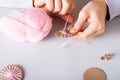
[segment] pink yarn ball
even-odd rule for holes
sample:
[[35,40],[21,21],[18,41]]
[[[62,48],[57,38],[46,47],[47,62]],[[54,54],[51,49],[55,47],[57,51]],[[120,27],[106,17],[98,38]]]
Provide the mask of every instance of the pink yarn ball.
[[38,8],[31,8],[27,9],[24,9],[16,11],[14,11],[7,16],[2,18],[0,21],[0,31],[6,34],[14,39],[18,41],[23,41],[21,42],[25,41],[36,42],[41,40],[45,38],[49,33],[52,27],[52,19],[42,10]]

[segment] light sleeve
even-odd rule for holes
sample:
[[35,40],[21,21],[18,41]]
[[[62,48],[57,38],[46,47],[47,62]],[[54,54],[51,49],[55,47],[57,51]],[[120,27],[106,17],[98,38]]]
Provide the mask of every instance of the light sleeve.
[[110,17],[110,21],[111,20],[115,17],[120,15],[120,0],[106,0],[106,4],[107,4]]

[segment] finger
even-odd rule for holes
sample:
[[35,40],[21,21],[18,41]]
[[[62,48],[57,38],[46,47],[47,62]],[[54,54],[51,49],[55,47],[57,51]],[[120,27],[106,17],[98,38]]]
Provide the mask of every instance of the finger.
[[45,0],[35,0],[34,5],[36,7],[40,8],[45,6]]
[[89,37],[90,38],[92,38],[99,35],[103,33],[104,32],[96,32],[96,33]]
[[74,21],[74,17],[70,15],[65,15],[61,16],[62,19],[70,23],[72,23]]
[[70,25],[68,28],[69,32],[73,27],[73,25]]
[[81,36],[82,32],[81,32],[77,35],[73,37],[75,38],[79,38],[83,40],[89,39],[99,35],[103,33],[105,31],[101,32],[96,32],[92,35],[86,38]]
[[98,30],[97,32],[90,36],[88,37],[91,38],[97,36],[103,33],[104,33],[105,29],[105,27],[103,28]]
[[72,3],[70,1],[66,0],[62,0],[62,5],[63,3],[61,12],[59,12],[60,15],[64,15],[69,14],[69,12],[72,6]]
[[53,12],[54,8],[54,0],[46,0],[46,7],[48,11]]
[[[69,22],[70,23],[72,23],[74,21],[74,17],[70,15],[57,15],[59,17],[64,20]],[[67,17],[69,16],[69,18]],[[67,19],[68,19],[69,20],[67,20]]]
[[72,6],[69,11],[69,13],[71,13],[75,7],[74,3],[72,1]]
[[57,13],[61,11],[62,5],[62,0],[54,0],[55,5],[54,12],[55,13]]
[[77,36],[82,39],[85,40],[90,38],[97,33],[99,33],[98,29],[97,28],[97,24],[95,23],[90,23],[86,29],[82,32],[79,32]]
[[71,33],[75,33],[81,30],[83,26],[88,18],[88,15],[86,13],[82,13],[80,12],[79,16],[74,26],[70,31]]

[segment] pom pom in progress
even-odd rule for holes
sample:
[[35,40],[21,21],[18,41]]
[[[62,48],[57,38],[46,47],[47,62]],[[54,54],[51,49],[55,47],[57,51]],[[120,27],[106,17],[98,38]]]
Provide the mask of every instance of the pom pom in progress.
[[24,9],[16,11],[14,11],[10,14],[8,16],[4,17],[0,20],[0,31],[6,34],[14,39],[18,41],[23,41],[21,42],[25,41],[36,42],[41,40],[45,38],[49,33],[52,27],[52,19],[42,10],[38,8],[30,8],[28,9]]
[[23,76],[23,74],[22,70],[19,66],[13,65],[9,65],[3,69],[0,73],[0,80],[22,80]]

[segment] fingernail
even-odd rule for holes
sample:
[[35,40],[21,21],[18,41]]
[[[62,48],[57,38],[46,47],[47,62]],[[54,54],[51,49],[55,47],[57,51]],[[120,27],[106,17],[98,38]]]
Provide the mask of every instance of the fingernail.
[[76,29],[72,29],[71,28],[70,33],[75,33],[76,31]]
[[71,30],[73,27],[71,24],[68,28],[68,30]]
[[72,23],[74,21],[74,17],[71,16],[68,21],[70,23]]
[[[66,20],[67,19],[69,15],[56,15],[59,17],[63,19],[64,20]],[[72,16],[70,16],[68,20],[69,23],[72,23],[74,21],[74,17]]]

